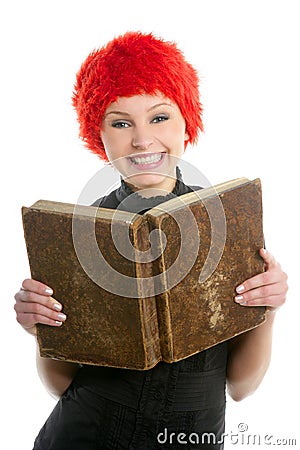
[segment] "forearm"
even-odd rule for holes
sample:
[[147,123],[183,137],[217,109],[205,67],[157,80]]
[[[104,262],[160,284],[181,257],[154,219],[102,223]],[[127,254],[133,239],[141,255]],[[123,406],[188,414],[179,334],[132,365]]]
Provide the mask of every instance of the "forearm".
[[275,312],[268,311],[266,322],[260,326],[241,335],[236,338],[231,342],[227,370],[227,383],[228,391],[232,398],[237,401],[241,400],[255,391],[261,382],[268,368],[271,359],[272,343],[273,321],[274,323]]
[[63,394],[70,385],[80,365],[68,362],[55,360],[50,359],[41,357],[39,354],[38,345],[37,347],[36,361],[38,373],[41,380],[45,386],[48,391],[53,397],[58,398]]

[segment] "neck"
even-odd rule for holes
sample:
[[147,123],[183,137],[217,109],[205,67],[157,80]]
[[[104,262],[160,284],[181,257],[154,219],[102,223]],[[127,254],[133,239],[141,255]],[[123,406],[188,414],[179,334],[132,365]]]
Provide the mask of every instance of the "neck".
[[[161,180],[157,179],[157,175],[153,179],[145,178],[141,176],[129,176],[122,179],[130,189],[130,190],[134,192],[138,192],[142,197],[148,198],[156,196],[164,196],[174,191],[174,189],[178,180],[181,180],[181,173],[179,167],[175,166],[173,170],[173,174],[166,174],[162,175]],[[147,179],[148,183],[144,183]]]
[[176,183],[177,179],[170,178],[167,183],[162,184],[164,185],[160,185],[149,187],[137,186],[133,184],[128,182],[127,180],[124,180],[126,184],[133,192],[137,192],[140,193],[143,197],[148,198],[160,195],[166,195],[174,190]]

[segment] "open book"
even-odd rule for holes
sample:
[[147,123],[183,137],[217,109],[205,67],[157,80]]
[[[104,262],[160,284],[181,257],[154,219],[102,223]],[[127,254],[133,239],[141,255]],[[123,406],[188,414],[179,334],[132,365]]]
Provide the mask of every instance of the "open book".
[[62,305],[68,319],[60,328],[38,324],[38,339],[41,356],[89,364],[145,370],[153,367],[161,360],[171,363],[185,358],[255,327],[265,320],[265,307],[244,307],[234,302],[235,288],[246,279],[263,271],[265,266],[257,251],[264,245],[262,218],[261,184],[259,179],[251,181],[244,177],[218,185],[188,193],[160,204],[143,215],[116,210],[40,200],[30,207],[22,207],[24,231],[32,277],[50,286],[54,291],[53,295]]

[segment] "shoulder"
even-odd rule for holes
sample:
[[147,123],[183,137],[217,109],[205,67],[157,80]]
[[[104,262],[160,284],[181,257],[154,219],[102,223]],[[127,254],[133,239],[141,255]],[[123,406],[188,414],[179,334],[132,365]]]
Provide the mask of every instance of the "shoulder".
[[116,194],[117,189],[107,195],[99,198],[95,201],[93,202],[91,206],[108,208],[115,209],[116,209],[119,203]]

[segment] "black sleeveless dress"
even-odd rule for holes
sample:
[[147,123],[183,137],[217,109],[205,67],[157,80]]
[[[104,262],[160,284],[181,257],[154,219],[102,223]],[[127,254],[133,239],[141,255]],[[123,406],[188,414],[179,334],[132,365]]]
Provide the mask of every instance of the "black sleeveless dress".
[[[36,439],[33,450],[112,450],[193,449],[220,450],[224,448],[223,437],[225,425],[225,393],[227,354],[227,343],[225,342],[176,363],[169,364],[161,362],[148,371],[141,371],[82,365],[71,385],[60,399]],[[122,179],[120,187],[108,195],[95,202],[94,206],[125,209],[130,211],[142,213],[168,199],[191,191],[196,188],[184,185],[178,168],[176,185],[172,193],[165,196],[159,196],[145,199],[137,193],[133,193]]]

